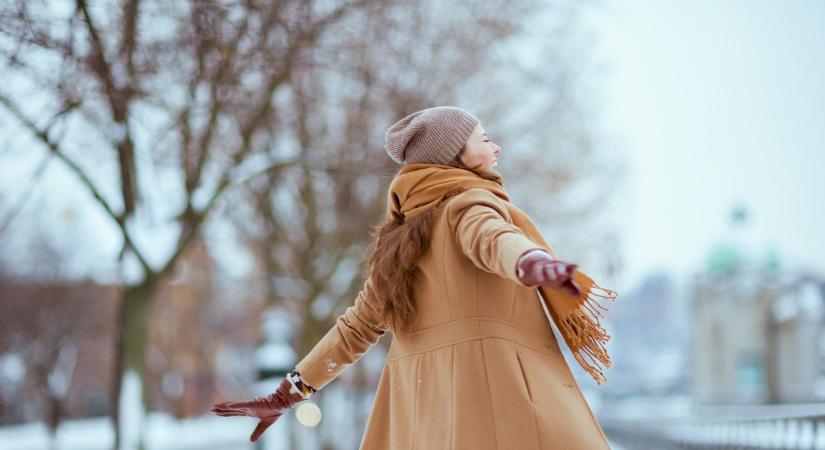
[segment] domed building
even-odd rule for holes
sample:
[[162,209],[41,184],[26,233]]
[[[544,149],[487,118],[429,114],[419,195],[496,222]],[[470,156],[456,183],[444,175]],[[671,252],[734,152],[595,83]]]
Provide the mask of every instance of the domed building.
[[782,268],[776,249],[763,245],[764,241],[745,230],[746,215],[741,208],[733,211],[731,232],[711,249],[702,271],[695,276],[692,298],[694,331],[692,352],[693,366],[693,390],[699,404],[750,404],[792,402],[807,402],[825,399],[825,283],[814,276]]

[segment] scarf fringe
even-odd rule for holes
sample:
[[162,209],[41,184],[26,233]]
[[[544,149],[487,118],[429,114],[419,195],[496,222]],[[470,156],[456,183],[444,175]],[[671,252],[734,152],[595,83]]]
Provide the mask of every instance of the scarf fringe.
[[589,292],[586,299],[581,308],[575,310],[569,315],[560,321],[558,325],[564,336],[574,356],[584,370],[588,372],[596,383],[600,385],[607,381],[603,370],[611,366],[611,359],[605,347],[606,343],[610,341],[611,337],[601,325],[598,317],[604,317],[595,307],[608,311],[604,306],[600,305],[598,299],[614,301],[617,295],[613,290],[605,289],[595,284],[592,289],[599,289],[606,292],[606,296]]

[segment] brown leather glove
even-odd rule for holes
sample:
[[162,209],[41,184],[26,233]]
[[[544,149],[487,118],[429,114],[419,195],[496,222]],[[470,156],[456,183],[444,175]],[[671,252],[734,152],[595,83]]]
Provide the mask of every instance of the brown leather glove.
[[530,287],[539,285],[563,289],[576,296],[580,295],[581,290],[572,278],[572,274],[577,268],[577,264],[571,264],[558,260],[553,259],[546,251],[528,251],[519,258],[517,265],[517,273],[520,281]]
[[226,402],[213,405],[211,411],[220,416],[245,416],[261,419],[249,439],[253,442],[257,441],[261,434],[287,411],[304,399],[299,393],[289,391],[294,385],[285,377],[275,392],[265,397],[258,397],[250,401],[236,402]]

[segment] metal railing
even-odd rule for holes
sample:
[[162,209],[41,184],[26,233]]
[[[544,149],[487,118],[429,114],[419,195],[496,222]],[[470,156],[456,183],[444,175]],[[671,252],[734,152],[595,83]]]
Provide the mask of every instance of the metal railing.
[[652,410],[650,418],[600,418],[600,423],[608,438],[626,450],[743,449],[786,449],[825,450],[825,403],[808,404],[757,405],[749,406],[711,407],[697,408],[685,417],[657,418]]

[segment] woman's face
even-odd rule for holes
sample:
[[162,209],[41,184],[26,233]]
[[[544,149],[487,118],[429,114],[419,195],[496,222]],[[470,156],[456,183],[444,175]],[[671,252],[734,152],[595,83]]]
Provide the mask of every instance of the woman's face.
[[500,147],[489,139],[483,127],[479,124],[468,139],[465,151],[461,158],[465,165],[472,168],[481,168],[490,169],[497,164],[497,157],[501,151]]

